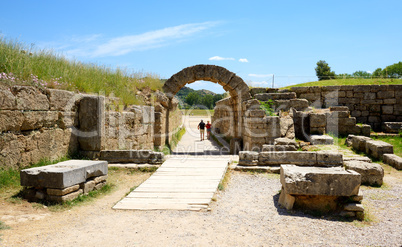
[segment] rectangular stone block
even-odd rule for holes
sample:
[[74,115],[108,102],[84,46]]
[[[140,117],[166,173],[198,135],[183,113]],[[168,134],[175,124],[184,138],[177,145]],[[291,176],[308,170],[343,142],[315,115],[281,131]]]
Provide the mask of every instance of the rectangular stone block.
[[96,184],[94,180],[90,180],[86,182],[81,184],[81,189],[82,189],[84,194],[86,194],[93,190],[94,190]]
[[341,167],[343,164],[343,155],[342,153],[323,151],[318,151],[317,154],[317,166],[326,167],[333,167],[337,166]]
[[364,184],[372,185],[377,186],[381,186],[383,182],[384,173],[384,169],[379,164],[375,163],[370,163],[362,161],[352,160],[350,161],[345,161],[344,163],[345,169],[351,170],[355,171],[361,175],[361,183]]
[[293,164],[303,166],[315,166],[317,157],[315,152],[310,152],[288,151],[283,152],[277,151],[273,151],[275,152],[261,152],[259,156],[259,160],[258,161],[259,165],[275,165],[277,166],[283,164]]
[[63,196],[67,194],[71,193],[78,190],[81,187],[77,184],[70,187],[68,187],[64,189],[57,189],[47,188],[47,194],[50,195],[59,196]]
[[394,154],[384,154],[383,157],[383,161],[384,163],[389,165],[393,167],[398,170],[402,170],[402,157],[400,157]]
[[352,148],[357,151],[364,152],[366,151],[366,142],[372,140],[371,138],[364,136],[352,136],[351,139],[352,144]]
[[84,190],[80,189],[76,191],[62,196],[58,196],[50,195],[47,196],[47,200],[51,201],[60,202],[60,203],[73,200],[83,193],[83,191]]
[[310,141],[312,145],[332,145],[334,141],[332,137],[331,136],[323,135],[311,135],[310,137]]
[[40,167],[25,169],[20,172],[21,182],[22,187],[23,186],[50,188],[62,189],[86,182],[89,178],[108,174],[108,163],[105,161],[74,160],[68,160],[57,164]]
[[392,154],[393,152],[393,146],[390,144],[382,141],[370,140],[368,141],[366,141],[366,151],[365,149],[366,154],[367,154],[378,159],[382,159],[383,154],[389,153]]
[[339,167],[302,167],[291,165],[281,165],[280,180],[286,194],[295,195],[315,195],[338,196],[351,196],[358,195],[361,181],[361,175],[354,171],[347,171]]

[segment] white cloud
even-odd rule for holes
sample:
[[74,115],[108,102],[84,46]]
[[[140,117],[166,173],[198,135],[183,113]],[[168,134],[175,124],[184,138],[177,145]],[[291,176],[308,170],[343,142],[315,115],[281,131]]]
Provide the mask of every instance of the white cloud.
[[366,72],[371,74],[373,72],[369,71],[366,71]]
[[267,77],[271,77],[274,75],[272,74],[248,74],[248,76],[252,77],[263,78]]
[[240,58],[239,61],[240,62],[248,63],[249,62],[248,59],[244,58]]
[[77,56],[89,56],[93,57],[116,56],[124,55],[131,52],[147,50],[169,45],[169,44],[182,41],[219,24],[219,22],[205,22],[199,23],[185,24],[152,31],[147,32],[135,35],[129,35],[112,38],[108,40],[100,40],[101,35],[97,34],[80,37],[73,37],[71,40],[70,49],[66,51],[68,55]]
[[269,87],[269,82],[265,81],[259,81],[261,82],[254,81],[250,81],[252,82],[248,82],[248,85],[254,87]]
[[214,57],[209,58],[209,60],[219,61],[226,60],[236,60],[233,58],[229,58],[231,57],[227,58],[226,58],[218,56],[214,56]]

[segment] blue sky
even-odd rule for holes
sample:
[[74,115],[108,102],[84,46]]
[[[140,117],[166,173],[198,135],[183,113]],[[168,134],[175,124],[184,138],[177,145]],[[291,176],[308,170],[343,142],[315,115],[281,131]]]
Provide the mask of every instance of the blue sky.
[[[242,77],[251,86],[271,86],[274,73],[276,87],[316,80],[314,69],[318,60],[325,60],[336,73],[352,73],[357,70],[372,71],[379,67],[384,67],[402,60],[402,1],[374,1],[366,0],[342,1],[225,1],[221,0],[209,1],[101,1],[31,1],[3,0],[0,18],[0,33],[7,38],[15,39],[42,49],[52,49],[72,59],[135,71],[154,73],[166,79],[186,67],[198,64],[212,64],[222,66]],[[224,89],[215,83],[197,82],[189,85],[196,89],[204,88],[221,93]]]

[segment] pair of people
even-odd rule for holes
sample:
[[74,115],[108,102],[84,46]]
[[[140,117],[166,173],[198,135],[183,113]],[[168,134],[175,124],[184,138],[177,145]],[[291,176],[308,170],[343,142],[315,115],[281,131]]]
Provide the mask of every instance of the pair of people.
[[198,128],[200,131],[200,137],[201,141],[204,140],[204,132],[206,127],[207,131],[207,139],[210,139],[210,134],[212,125],[210,124],[210,120],[209,122],[208,120],[206,125],[205,122],[204,123],[202,119],[198,126]]

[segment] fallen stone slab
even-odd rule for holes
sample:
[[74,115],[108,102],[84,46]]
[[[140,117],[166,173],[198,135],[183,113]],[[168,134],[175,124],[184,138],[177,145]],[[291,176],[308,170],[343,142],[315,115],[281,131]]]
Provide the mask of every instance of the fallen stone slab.
[[402,131],[402,122],[384,122],[383,125],[384,131],[387,133],[400,133],[398,132]]
[[334,142],[333,138],[331,136],[323,135],[311,135],[310,137],[310,141],[312,145],[332,145]]
[[297,142],[293,139],[287,138],[276,138],[274,141],[274,145],[292,145],[296,147],[298,146]]
[[402,170],[402,157],[400,157],[394,154],[384,154],[383,157],[383,161],[384,163],[389,165],[393,167],[398,170]]
[[393,152],[393,146],[390,144],[382,141],[374,140],[368,140],[370,141],[366,141],[366,145],[365,149],[366,154],[378,159],[382,159],[383,155],[387,153],[392,154]]
[[25,169],[20,172],[21,186],[32,187],[46,188],[63,189],[78,184],[86,182],[88,178],[106,175],[108,172],[108,163],[105,161],[74,160],[73,160],[68,160],[57,164],[40,167]]
[[240,151],[239,154],[239,165],[248,166],[254,166],[258,164],[258,160],[259,154],[258,152],[250,151]]
[[358,195],[361,181],[361,175],[354,171],[348,170],[338,167],[303,167],[292,165],[281,165],[280,175],[281,174],[280,180],[285,193],[292,195],[314,195],[337,196],[351,196]]
[[383,182],[384,172],[384,170],[381,165],[380,165],[376,163],[371,163],[360,161],[353,160],[351,161],[345,161],[344,163],[345,169],[353,170],[361,175],[361,183],[364,184],[372,185],[377,186],[381,186]]
[[361,161],[365,162],[372,163],[372,161],[369,157],[356,155],[354,156],[345,157],[344,155],[343,159],[344,163],[346,161],[350,161],[354,160]]
[[358,136],[350,135],[351,142],[352,144],[352,148],[357,151],[364,152],[366,151],[366,143],[367,141],[371,141],[372,139],[368,137],[364,136]]

